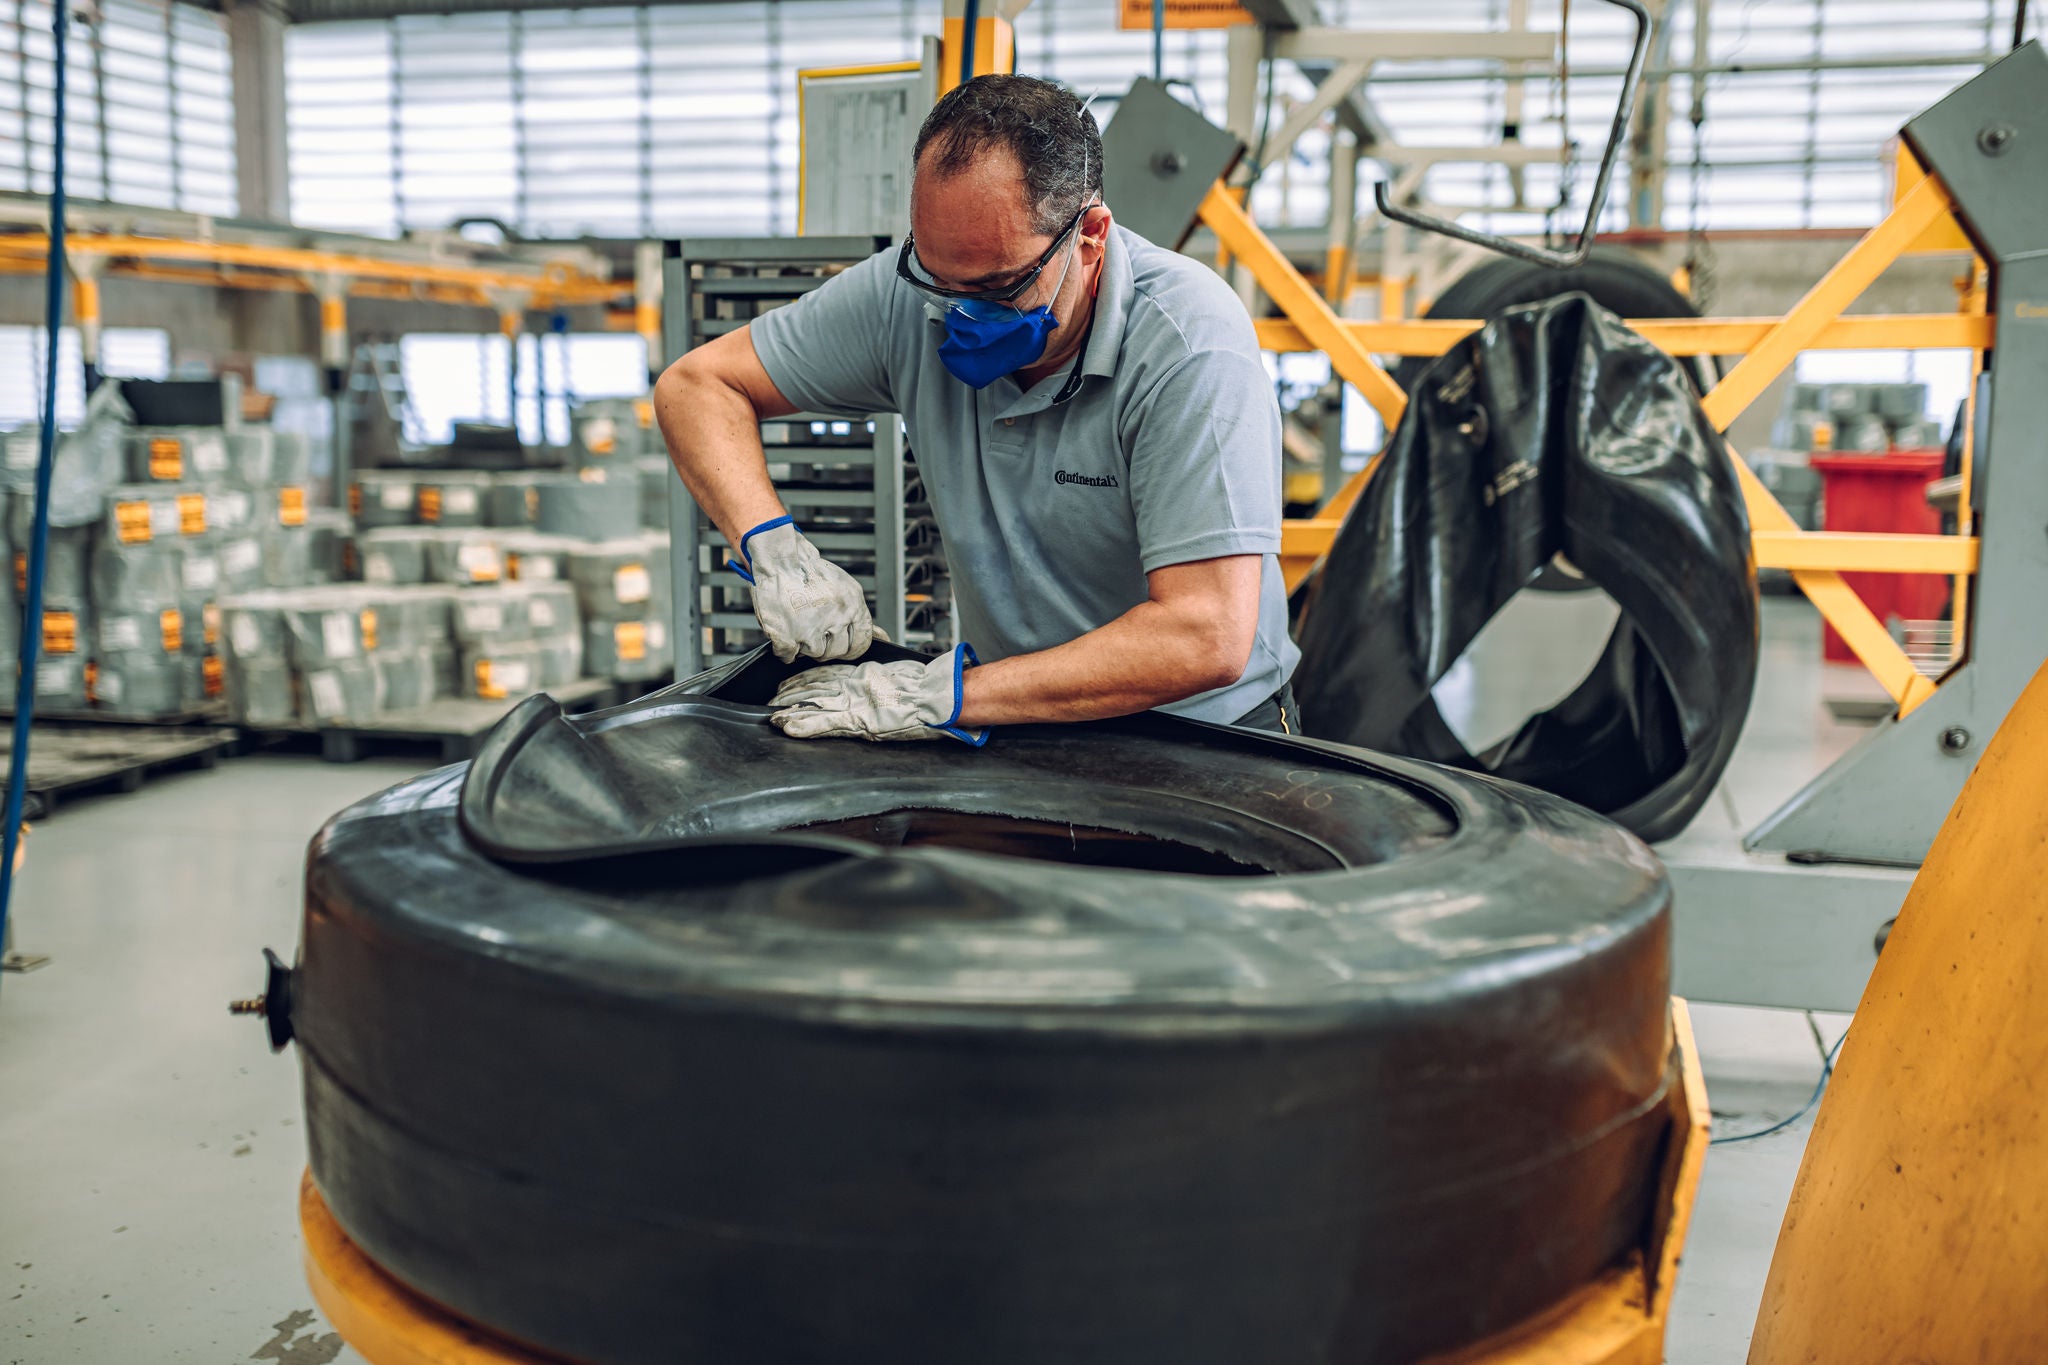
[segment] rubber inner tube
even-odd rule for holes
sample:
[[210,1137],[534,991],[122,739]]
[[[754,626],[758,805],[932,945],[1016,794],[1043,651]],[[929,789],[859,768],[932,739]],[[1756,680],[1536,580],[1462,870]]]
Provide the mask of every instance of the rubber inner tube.
[[[1552,791],[1610,815],[1650,842],[1676,835],[1706,801],[1733,752],[1755,687],[1760,625],[1747,512],[1725,442],[1703,414],[1680,365],[1582,294],[1507,309],[1425,370],[1374,477],[1346,519],[1302,608],[1296,685],[1305,725],[1314,736],[1476,769]],[[1623,613],[1597,663],[1572,693],[1487,752],[1474,756],[1444,721],[1430,692],[1492,617],[1560,555],[1611,596]]]
[[1641,1246],[1668,1118],[1668,885],[1649,851],[1618,827],[1544,794],[1341,747],[1153,715],[1090,726],[1006,727],[985,747],[784,740],[759,704],[789,670],[764,653],[608,713],[567,718],[544,697],[519,706],[476,761],[404,783],[331,820],[309,850],[304,941],[289,996],[304,1074],[313,1175],[338,1221],[371,1258],[429,1298],[514,1340],[596,1365],[886,1360],[912,1365],[1389,1362],[1458,1347],[1539,1311]]

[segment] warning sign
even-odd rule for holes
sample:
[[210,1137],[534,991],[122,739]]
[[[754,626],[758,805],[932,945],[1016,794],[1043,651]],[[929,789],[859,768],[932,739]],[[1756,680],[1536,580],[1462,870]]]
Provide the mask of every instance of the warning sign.
[[[1211,29],[1253,24],[1256,20],[1235,0],[1165,0],[1164,28],[1172,29]],[[1153,23],[1153,0],[1117,0],[1119,11],[1119,27],[1126,30],[1150,30]]]

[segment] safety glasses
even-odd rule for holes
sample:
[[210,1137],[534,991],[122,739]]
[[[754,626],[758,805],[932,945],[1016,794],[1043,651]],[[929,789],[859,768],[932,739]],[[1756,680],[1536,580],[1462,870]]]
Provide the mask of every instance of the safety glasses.
[[973,301],[1009,304],[1029,291],[1078,226],[1084,215],[1097,202],[1092,199],[1079,210],[1032,267],[1014,283],[978,290],[956,290],[937,284],[925,271],[915,254],[914,238],[907,233],[897,261],[897,274],[901,279],[927,296],[942,302]]

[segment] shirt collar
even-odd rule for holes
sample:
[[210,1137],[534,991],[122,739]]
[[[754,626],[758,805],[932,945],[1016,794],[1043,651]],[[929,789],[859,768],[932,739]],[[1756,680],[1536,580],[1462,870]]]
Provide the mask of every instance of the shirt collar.
[[1098,284],[1093,333],[1081,359],[1084,374],[1108,377],[1114,374],[1117,359],[1121,352],[1125,324],[1135,298],[1134,277],[1122,226],[1113,223],[1105,244],[1104,262]]

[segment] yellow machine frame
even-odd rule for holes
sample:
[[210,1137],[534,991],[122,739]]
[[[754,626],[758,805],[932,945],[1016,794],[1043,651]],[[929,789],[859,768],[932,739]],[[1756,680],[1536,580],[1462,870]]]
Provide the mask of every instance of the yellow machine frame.
[[[1969,290],[1958,315],[1841,315],[1891,263],[1910,251],[1968,248],[1952,217],[1948,191],[1902,154],[1895,206],[1781,319],[1631,320],[1630,326],[1672,355],[1739,354],[1744,356],[1704,398],[1701,406],[1722,432],[1805,350],[1949,347],[1989,350],[1996,336],[1980,290]],[[1751,522],[1756,566],[1784,568],[1906,715],[1936,690],[1841,576],[1842,571],[1949,574],[1958,577],[1956,639],[1965,638],[1968,579],[1977,569],[1979,546],[1967,519],[1970,452],[1966,435],[1959,535],[1804,532],[1731,448]],[[1476,320],[1349,322],[1342,319],[1255,224],[1233,193],[1219,181],[1204,199],[1200,215],[1226,251],[1244,264],[1285,317],[1257,322],[1261,345],[1276,351],[1323,350],[1337,375],[1358,389],[1392,430],[1405,410],[1407,397],[1373,355],[1437,355],[1482,325]],[[1281,560],[1290,589],[1298,584],[1327,552],[1342,521],[1378,465],[1377,455],[1311,518],[1283,522]]]

